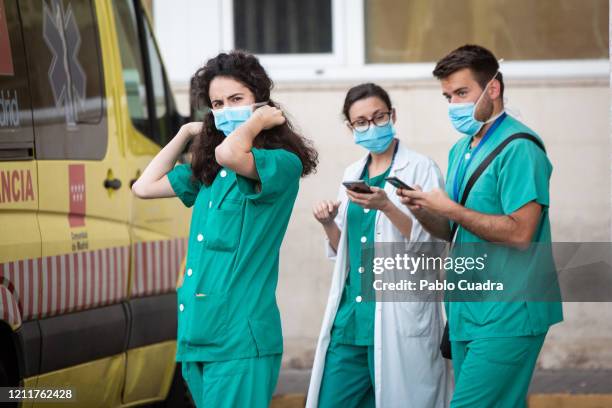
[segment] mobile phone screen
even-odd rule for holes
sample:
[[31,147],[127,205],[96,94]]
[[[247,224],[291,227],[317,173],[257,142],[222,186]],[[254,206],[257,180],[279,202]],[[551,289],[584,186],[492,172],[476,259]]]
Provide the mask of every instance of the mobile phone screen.
[[372,190],[370,188],[365,182],[361,180],[356,180],[358,181],[346,181],[342,183],[347,189],[360,193],[372,193]]
[[390,177],[387,177],[385,180],[387,181],[395,187],[398,188],[409,190],[414,190],[414,189],[402,181],[398,178],[394,176]]

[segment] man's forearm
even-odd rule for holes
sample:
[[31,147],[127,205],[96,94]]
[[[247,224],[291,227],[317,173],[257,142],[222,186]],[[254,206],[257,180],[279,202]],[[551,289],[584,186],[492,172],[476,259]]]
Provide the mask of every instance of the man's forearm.
[[509,215],[494,215],[478,212],[467,208],[457,204],[455,207],[454,205],[447,215],[452,221],[456,222],[464,228],[477,236],[487,241],[502,243],[514,243],[512,237],[516,235],[517,226],[515,221]]
[[446,241],[450,241],[450,230],[449,223],[447,218],[442,216],[436,215],[424,209],[412,212],[419,222],[423,228],[435,237]]

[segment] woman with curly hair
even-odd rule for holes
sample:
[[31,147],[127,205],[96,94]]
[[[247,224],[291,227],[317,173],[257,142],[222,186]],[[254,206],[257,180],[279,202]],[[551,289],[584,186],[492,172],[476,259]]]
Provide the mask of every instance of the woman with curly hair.
[[[234,50],[211,59],[192,77],[193,99],[204,102],[210,109],[203,121],[185,124],[177,134],[154,158],[133,186],[132,191],[140,198],[178,197],[188,208],[193,206],[185,273],[182,285],[177,289],[178,309],[177,360],[181,362],[183,374],[197,406],[228,407],[243,406],[268,407],[277,381],[283,347],[280,317],[275,295],[279,264],[279,251],[298,191],[300,178],[316,170],[317,154],[310,141],[297,134],[281,109],[269,98],[273,83],[255,56]],[[191,164],[175,165],[178,157],[191,139]]]

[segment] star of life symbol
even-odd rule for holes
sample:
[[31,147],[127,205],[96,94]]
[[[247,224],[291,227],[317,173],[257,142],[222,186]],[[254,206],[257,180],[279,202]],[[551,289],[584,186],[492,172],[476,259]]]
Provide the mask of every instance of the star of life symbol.
[[79,107],[84,107],[86,96],[86,75],[78,59],[78,54],[81,44],[81,38],[71,5],[70,3],[65,11],[61,0],[51,0],[50,4],[44,2],[43,34],[44,40],[53,56],[48,72],[49,79],[57,109],[64,109],[66,122],[69,127],[77,125]]

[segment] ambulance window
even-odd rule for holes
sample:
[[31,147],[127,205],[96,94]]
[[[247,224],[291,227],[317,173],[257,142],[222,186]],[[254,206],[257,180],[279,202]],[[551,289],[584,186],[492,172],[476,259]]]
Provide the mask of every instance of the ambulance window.
[[134,6],[132,0],[119,0],[113,2],[113,7],[117,34],[122,64],[122,70],[126,93],[129,113],[133,124],[139,131],[148,136],[152,134],[151,124],[149,120],[147,101],[147,96],[146,79],[142,53],[141,51],[136,18]]
[[17,160],[33,158],[34,139],[32,125],[32,116],[23,40],[21,32],[17,3],[12,0],[0,0],[0,160]]
[[[161,146],[165,145],[171,136],[171,113],[173,109],[169,108],[169,96],[163,68],[152,33],[139,2],[132,0],[120,0],[113,3],[122,63],[123,75],[128,102],[128,109],[134,126],[146,136]],[[138,38],[145,38],[141,42]]]
[[146,35],[150,70],[151,74],[154,100],[156,129],[158,133],[155,141],[163,147],[168,142],[171,136],[171,132],[167,106],[166,83],[163,69],[163,65],[158,52],[156,44],[147,22],[144,27]]
[[40,159],[80,159],[99,160],[105,157],[108,142],[103,79],[96,14],[91,0],[78,1],[60,0],[26,1],[20,0],[19,5],[23,28],[32,102],[35,135],[36,157]]

